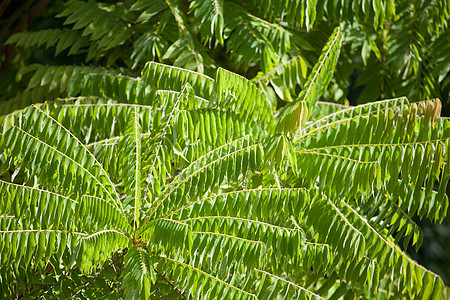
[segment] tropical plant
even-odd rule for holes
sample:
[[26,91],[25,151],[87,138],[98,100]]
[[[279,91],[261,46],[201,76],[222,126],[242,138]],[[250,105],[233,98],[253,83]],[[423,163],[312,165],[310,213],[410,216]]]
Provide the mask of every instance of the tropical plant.
[[[91,72],[90,70],[72,66],[86,63],[92,66],[113,68],[129,76],[138,77],[146,61],[155,61],[193,70],[213,77],[219,67],[241,74],[258,84],[273,103],[282,106],[296,98],[320,53],[323,44],[336,26],[340,26],[345,34],[338,71],[327,92],[327,99],[344,103],[348,97],[353,104],[402,96],[406,96],[414,101],[438,97],[447,103],[450,95],[450,39],[448,25],[450,6],[448,1],[401,0],[353,1],[324,1],[300,0],[278,1],[262,0],[246,2],[227,0],[187,0],[61,1],[30,1],[17,6],[17,13],[12,14],[0,29],[0,37],[5,42],[4,55],[0,57],[2,62],[0,87],[3,91],[0,100],[11,100],[1,107],[8,112],[13,108],[23,108],[32,103],[41,102],[43,97],[67,96],[64,86],[79,72]],[[29,19],[45,5],[50,5],[43,13],[43,21],[29,24],[31,31],[24,30]],[[28,12],[24,18],[18,18],[21,12]],[[12,52],[13,44],[21,51]],[[14,31],[9,27],[18,22]],[[5,10],[0,7],[0,17]]]
[[342,31],[336,27],[295,101],[278,111],[255,84],[235,73],[219,68],[213,78],[196,72],[153,62],[147,63],[139,77],[135,78],[118,74],[74,72],[70,80],[57,80],[62,74],[57,67],[51,79],[34,77],[38,85],[69,91],[70,98],[55,98],[2,117],[0,204],[0,292],[2,297],[117,298],[183,298],[226,299],[257,298],[265,299],[380,298],[441,298],[443,286],[440,277],[416,263],[401,249],[408,245],[421,246],[423,235],[412,216],[438,221],[445,219],[448,206],[445,190],[449,177],[450,120],[439,117],[441,104],[438,99],[411,103],[404,97],[353,107],[318,101],[330,82],[341,47]]

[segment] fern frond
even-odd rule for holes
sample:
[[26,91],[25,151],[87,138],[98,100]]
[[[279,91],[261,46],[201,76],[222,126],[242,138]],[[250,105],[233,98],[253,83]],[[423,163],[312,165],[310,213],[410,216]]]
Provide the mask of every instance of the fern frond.
[[[368,252],[368,256],[377,260],[380,267],[380,272],[386,274],[392,278],[395,277],[399,279],[399,286],[405,286],[408,292],[411,297],[422,295],[434,290],[435,286],[442,285],[441,279],[435,274],[419,265],[414,261],[393,242],[374,229],[364,217],[360,215],[347,203],[341,200],[342,208],[349,217],[361,221],[358,226],[366,238],[366,248]],[[435,292],[440,294],[440,291]]]
[[45,100],[55,99],[59,97],[73,97],[81,95],[85,97],[108,97],[125,102],[145,104],[151,104],[153,96],[145,90],[141,81],[135,78],[119,75],[118,72],[103,69],[84,66],[49,66],[33,64],[23,69],[20,73],[25,74],[30,72],[34,72],[28,84],[28,88],[22,93],[10,99],[5,103],[0,106],[3,115],[13,112],[16,109],[21,109],[31,104]]
[[[367,253],[371,245],[370,241],[367,237],[367,233],[354,225],[355,220],[342,209],[339,204],[335,204],[324,195],[322,195],[312,203],[308,213],[306,223],[313,228],[312,234],[317,235],[319,240],[327,243],[332,247],[336,256],[333,260],[333,266],[336,267],[340,278],[352,283],[352,287],[356,289],[364,289],[370,286],[373,292],[377,286],[380,276],[380,270],[377,264],[378,260],[374,259]],[[349,287],[338,285],[343,293],[349,292]],[[330,286],[326,288],[323,286],[321,293],[325,292]],[[329,284],[335,283],[330,280]],[[313,278],[310,283],[314,282]]]
[[311,123],[325,117],[327,117],[336,113],[349,107],[348,105],[338,104],[339,103],[326,102],[318,101],[316,104],[315,108],[311,113],[309,117],[311,121]]
[[184,195],[189,194],[191,199],[188,201],[190,202],[200,195],[204,193],[213,186],[220,186],[224,180],[238,179],[242,174],[246,174],[247,170],[253,171],[258,168],[262,160],[262,146],[258,143],[253,143],[248,135],[244,137],[230,142],[220,147],[213,150],[192,163],[179,174],[165,190],[161,193],[160,197],[149,214],[149,218],[159,209],[161,215],[167,214],[167,209],[174,209],[179,205],[186,202]]
[[[365,193],[370,193],[370,188],[375,188],[380,185],[380,167],[375,158],[373,161],[365,161],[357,160],[343,156],[326,153],[310,151],[298,151],[296,154],[297,163],[300,169],[298,176],[304,180],[304,186],[315,186],[317,181],[321,189],[328,195],[332,197],[336,196],[338,197],[347,195],[349,197],[353,196],[357,197]],[[365,180],[357,180],[363,178]]]
[[[172,107],[177,100],[180,95],[179,91],[162,90],[158,90],[157,93],[158,97],[156,101],[161,104],[159,105],[161,108]],[[208,104],[209,100],[196,96],[193,93],[188,96],[186,100],[181,102],[180,109],[189,110],[197,108],[206,108]]]
[[71,86],[68,91],[68,96],[75,96],[79,94],[83,96],[93,96],[111,99],[124,103],[134,103],[144,105],[153,105],[154,96],[151,91],[146,90],[145,86],[140,78],[136,78],[123,75],[119,73],[107,71],[102,69],[98,70],[94,69],[89,72],[84,71],[73,78],[75,84]]
[[68,197],[46,190],[28,186],[15,184],[0,180],[0,193],[2,196],[2,200],[0,204],[0,216],[10,216],[14,218],[33,220],[34,225],[44,228],[54,228],[67,229],[71,228],[71,224],[74,220],[74,212],[78,202]]
[[[59,174],[60,181],[56,186],[65,190],[65,194],[69,194],[72,176],[77,174],[74,184],[76,186],[82,187],[83,193],[88,194],[87,191],[94,187],[87,187],[81,179],[85,177],[79,174],[85,173],[101,187],[107,197],[115,203],[119,209],[123,210],[121,203],[117,201],[119,197],[108,175],[90,151],[68,130],[46,113],[36,107],[25,110],[23,122],[17,124],[21,127],[13,126],[5,135],[9,138],[5,138],[3,146],[5,149],[10,149],[7,157],[11,164],[16,156],[16,162],[20,162],[24,158],[28,159],[29,156],[34,154],[33,162],[38,164],[30,166],[30,173],[38,177],[43,176],[42,180],[54,180],[55,175],[53,170],[58,170],[67,163],[73,167]],[[52,160],[52,164],[46,166],[47,162],[46,159],[49,157],[59,157],[59,159]],[[12,149],[11,141],[14,145]]]
[[[386,236],[394,236],[397,243],[399,242],[400,238],[404,238],[403,243],[404,248],[406,248],[412,238],[411,246],[416,246],[416,250],[419,249],[423,241],[423,234],[421,229],[407,212],[402,209],[397,203],[398,199],[396,195],[386,195],[381,193],[378,195],[374,196],[374,200],[370,199],[362,208],[361,213],[364,213],[370,224],[379,231],[383,231],[384,229],[389,228],[389,230],[386,234]],[[379,208],[379,212],[376,212],[373,208],[375,203]]]
[[283,133],[274,133],[270,138],[266,139],[265,152],[265,157],[268,163],[272,168],[275,166],[279,167],[282,170],[286,170],[289,165],[295,170],[297,169],[297,160],[294,151],[292,143],[288,136]]
[[314,0],[291,0],[280,3],[264,0],[266,1],[253,1],[253,4],[258,7],[262,14],[270,20],[276,20],[281,18],[292,27],[303,28],[310,30],[315,27],[317,21],[324,18],[330,22],[338,22],[342,20],[352,20],[366,26],[369,31],[380,27],[384,27],[384,22],[388,22],[395,15],[396,5],[394,1],[380,1],[376,3],[361,1],[356,1],[351,4],[345,4],[340,2],[334,3],[324,3]]
[[[386,201],[394,201],[395,205],[412,217],[416,212],[420,217],[427,216],[431,219],[441,220],[445,217],[448,200],[444,192],[446,185],[448,173],[444,161],[448,155],[448,139],[432,141],[392,144],[376,144],[348,145],[311,149],[304,152],[317,151],[333,155],[340,155],[352,159],[367,161],[377,161],[377,179],[382,184],[372,185],[373,189],[383,191],[374,201],[380,204],[384,203],[389,206]],[[439,184],[438,192],[434,192],[436,179]],[[429,164],[430,168],[426,171],[422,168]],[[371,185],[366,181],[358,181],[362,184]],[[390,213],[395,213],[393,208]]]
[[46,29],[32,32],[21,32],[14,34],[7,40],[5,44],[14,44],[20,47],[29,48],[45,46],[46,49],[50,47],[55,47],[55,56],[56,56],[63,51],[69,48],[68,55],[77,54],[81,51],[79,50],[89,45],[89,39],[81,35],[79,32],[66,29]]
[[200,73],[153,62],[149,62],[143,69],[142,76],[145,85],[149,86],[155,90],[166,90],[181,91],[186,83],[189,83],[193,88],[195,95],[209,100],[213,90],[213,84],[214,80],[207,76]]
[[219,44],[223,45],[224,43],[223,35],[224,27],[224,23],[223,6],[224,4],[222,0],[211,0],[209,1],[192,1],[190,4],[190,9],[193,13],[194,17],[200,25],[200,29],[201,35],[203,42],[211,44],[213,37]]
[[152,285],[156,280],[156,275],[153,266],[152,258],[145,249],[135,246],[131,246],[128,250],[124,258],[124,268],[121,276],[123,280],[121,288],[125,290],[126,297],[131,298],[143,298],[147,299],[149,298]]
[[[38,165],[39,161],[33,162],[33,165],[29,166],[29,173],[40,178],[41,182],[45,183],[47,181],[54,180],[54,170],[63,170],[60,168],[66,164],[72,165],[69,173],[62,172],[55,178],[59,179],[55,185],[58,190],[64,191],[65,194],[73,193],[69,186],[77,188],[85,193],[92,188],[83,185],[80,180],[71,183],[73,171],[77,175],[82,172],[86,173],[91,179],[91,181],[97,182],[98,186],[104,191],[105,195],[114,202],[114,199],[102,182],[77,161],[36,137],[15,126],[6,133],[7,139],[3,146],[10,149],[5,155],[8,159],[11,166],[14,162],[21,162],[23,168],[27,167],[23,163],[24,159],[33,154],[33,150],[37,152],[35,157],[60,157],[60,161],[52,161],[54,163],[45,167]],[[79,175],[77,178],[82,178],[87,177]],[[75,198],[78,198],[80,195],[75,194]],[[65,175],[64,179],[59,176]],[[11,143],[15,143],[13,147]],[[41,165],[44,162],[40,161]]]
[[302,91],[294,102],[290,104],[288,104],[280,114],[278,124],[279,131],[290,132],[298,131],[299,127],[302,123],[303,102],[307,106],[308,110],[312,110],[321,95],[322,92],[325,91],[330,81],[339,56],[340,49],[340,45],[342,37],[341,29],[337,27],[322,50],[322,53],[307,79]]
[[269,1],[261,1],[263,2],[253,1],[253,2],[264,15],[266,17],[271,20],[276,20],[279,16],[283,16],[286,22],[292,26],[296,26],[297,25],[302,27],[305,26],[309,30],[314,24],[316,19],[317,13],[316,4],[317,6],[317,1],[302,0],[304,1],[292,0],[294,1],[287,1],[282,3],[278,3]]
[[[440,109],[440,103],[435,100],[409,104],[402,99],[396,99],[376,105],[372,104],[361,108],[362,110],[349,109],[319,120],[312,125],[310,130],[298,139],[300,143],[296,146],[304,148],[301,153],[315,152],[324,155],[335,155],[366,162],[377,161],[376,181],[366,181],[370,176],[364,176],[364,181],[358,180],[359,184],[369,184],[367,185],[384,192],[376,202],[380,204],[390,199],[403,211],[412,216],[417,213],[421,218],[425,215],[433,219],[442,219],[445,215],[448,200],[444,194],[447,178],[444,165],[444,161],[447,156],[447,132],[448,125],[446,119],[437,119]],[[382,224],[401,222],[407,222],[400,219],[393,219],[396,210],[390,210],[390,214],[386,215],[387,211],[379,215],[377,222],[384,220]],[[439,193],[433,192],[435,179],[439,181]],[[409,227],[407,237],[411,236],[413,227]],[[321,134],[322,126],[327,129],[326,134]],[[335,126],[339,127],[336,131],[328,130]],[[339,119],[332,120],[339,115],[346,116]],[[401,225],[399,231],[408,229]],[[312,139],[306,138],[311,134]],[[319,125],[313,129],[314,124]],[[425,170],[425,166],[430,169]]]
[[191,227],[187,224],[178,221],[165,218],[162,218],[150,221],[137,230],[136,235],[143,238],[142,239],[151,243],[154,248],[157,245],[161,245],[166,251],[181,250],[185,249],[190,250],[192,246],[193,235]]
[[[221,235],[226,232],[236,238],[242,239],[247,242],[253,243],[260,242],[262,248],[257,248],[258,252],[253,251],[249,253],[236,254],[238,258],[231,261],[239,260],[240,255],[247,255],[245,266],[250,267],[255,264],[262,265],[267,269],[277,272],[281,270],[285,272],[305,275],[310,274],[312,267],[314,273],[320,274],[321,271],[330,266],[333,260],[331,247],[325,244],[318,244],[306,241],[302,230],[297,228],[285,227],[256,220],[256,216],[252,215],[255,219],[242,218],[222,216],[208,216],[188,218],[182,221],[189,223],[194,230],[211,233]],[[197,251],[205,256],[221,250],[230,262],[231,256],[225,252],[228,247],[214,248],[210,250],[205,249],[206,245],[202,242],[194,240],[194,246],[202,247]],[[202,262],[207,257],[193,257],[194,261]],[[213,259],[210,263],[203,262],[212,269],[215,265]],[[215,256],[220,255],[216,252]],[[259,261],[256,257],[260,257]],[[224,270],[216,266],[220,270]]]
[[445,49],[447,44],[448,45],[450,41],[450,30],[447,30],[441,34],[436,40],[431,43],[430,47],[432,51],[430,55],[431,60],[430,63],[433,67],[432,69],[434,74],[440,76],[445,75],[449,70],[450,55]]
[[[255,295],[237,287],[205,272],[198,268],[178,260],[167,257],[152,255],[152,257],[156,260],[157,264],[156,268],[162,271],[169,273],[174,282],[180,289],[183,294],[190,294],[194,297],[201,298],[208,298],[208,296],[216,295],[220,298],[231,298],[236,297],[240,299],[257,299]],[[194,289],[192,284],[193,282],[197,283]],[[178,274],[182,274],[182,276],[178,276]]]
[[[193,57],[195,69],[200,73],[203,73],[204,68],[203,63],[203,58],[200,53],[196,50],[194,38],[190,32],[188,27],[186,26],[185,17],[183,13],[179,8],[177,4],[169,0],[165,0],[165,2],[170,9],[174,17],[182,35],[184,39],[187,44],[187,49]],[[184,62],[182,66],[190,70],[189,63]],[[166,52],[165,56],[168,54]],[[170,51],[170,48],[167,50]]]
[[88,232],[93,232],[104,229],[120,228],[125,233],[131,233],[132,229],[128,220],[117,207],[104,199],[88,195],[83,195],[81,198],[81,203],[78,205],[76,213],[78,225],[79,227]]
[[162,49],[161,45],[164,45],[164,41],[160,35],[158,30],[155,30],[155,32],[149,32],[145,33],[138,38],[134,43],[133,51],[130,58],[133,62],[132,69],[136,69],[137,66],[141,64],[142,61],[154,61],[158,59],[162,60]]
[[255,120],[267,124],[271,124],[273,121],[272,113],[273,109],[256,86],[248,80],[241,76],[221,68],[219,68],[216,74],[216,78],[214,83],[214,87],[216,98],[214,102],[210,102],[210,106],[216,106],[229,109],[238,113],[245,119]]
[[[401,143],[417,141],[418,142],[437,138],[444,133],[438,129],[441,125],[434,125],[438,119],[440,111],[440,101],[437,99],[408,104],[408,103],[392,107],[383,107],[365,112],[358,113],[357,111],[349,116],[335,121],[323,118],[317,121],[316,125],[325,122],[325,124],[313,128],[296,139],[296,145],[303,143],[302,147],[309,148],[318,148],[326,145],[329,146],[341,145],[389,143]],[[414,128],[417,124],[421,124],[418,132],[414,132]],[[398,124],[398,126],[393,126],[393,124]]]
[[[305,241],[303,231],[295,226],[287,215],[301,215],[309,205],[309,193],[303,189],[292,189],[266,188],[260,189],[236,191],[200,199],[177,210],[168,215],[169,217],[187,222],[194,231],[224,233],[245,239],[264,242],[266,249],[266,258],[264,264],[266,268],[280,268],[308,274],[312,265],[317,272],[331,263],[331,249],[326,245],[318,245]],[[284,257],[280,261],[279,257]]]
[[[277,26],[261,19],[252,16],[245,8],[238,4],[231,2],[224,2],[224,8],[225,28],[227,43],[227,50],[235,59],[235,64],[239,67],[243,67],[245,71],[249,68],[251,63],[259,61],[261,65],[261,69],[265,72],[269,71],[277,60],[279,55],[275,50],[277,44],[269,39],[274,34],[270,31],[276,30],[281,31],[285,30],[281,26]],[[264,30],[270,28],[271,30]]]
[[[132,36],[132,32],[127,27],[120,18],[114,18],[114,16],[101,8],[93,2],[88,2],[73,0],[66,3],[67,8],[56,17],[67,17],[63,25],[73,24],[72,28],[75,30],[85,28],[82,35],[85,36],[90,36],[90,41],[97,40],[98,43],[94,49],[109,49],[121,45]],[[95,52],[90,50],[88,56],[88,61],[90,56],[93,56]],[[94,26],[85,26],[91,24]]]
[[[259,258],[264,256],[266,252],[265,244],[257,240],[251,240],[224,233],[204,231],[193,231],[194,236],[192,249],[197,255],[193,256],[190,263],[201,269],[216,275],[219,278],[225,279],[230,277],[236,264],[245,269],[259,266],[265,262]],[[233,272],[238,272],[237,267]]]
[[363,255],[366,248],[367,248],[364,234],[353,225],[352,220],[349,220],[333,202],[324,195],[319,196],[315,195],[316,199],[311,203],[307,217],[307,221],[315,230],[314,232],[319,236],[319,240],[331,245],[342,258],[348,260],[360,260]]
[[74,251],[74,257],[79,264],[81,271],[85,273],[90,273],[92,266],[96,267],[99,266],[109,258],[112,253],[124,249],[129,246],[130,238],[123,234],[123,233],[113,229],[109,229],[96,232],[92,234],[84,236],[78,241],[76,248]]
[[104,69],[88,68],[84,67],[73,79],[73,84],[68,87],[68,96],[75,96],[79,94],[85,96],[93,96],[111,98],[123,102],[143,104],[151,104],[151,99],[152,95],[147,92],[140,78],[136,78],[124,75],[113,70]]
[[[251,214],[258,220],[265,222],[272,222],[284,224],[290,219],[285,216],[281,217],[285,212],[288,215],[300,212],[306,208],[309,204],[309,195],[305,189],[291,188],[262,188],[260,189],[242,190],[230,192],[202,198],[191,202],[167,215],[166,217],[184,219],[188,219],[203,216],[234,216],[242,218],[246,218]],[[250,199],[260,199],[257,206]],[[271,210],[268,208],[276,208]]]
[[68,242],[73,243],[87,235],[83,233],[62,230],[44,229],[14,229],[8,228],[2,224],[0,232],[0,249],[2,252],[2,257],[1,262],[4,267],[7,263],[14,264],[19,262],[23,262],[25,268],[31,264],[36,267],[40,265],[46,265],[53,253],[60,259],[67,247],[74,248]]
[[323,49],[318,61],[314,66],[304,86],[302,93],[297,98],[307,103],[309,108],[314,106],[320,96],[319,90],[323,91],[326,90],[337,63],[337,60],[339,56],[342,38],[342,34],[341,30],[338,26],[332,33]]
[[252,80],[256,84],[257,84],[260,90],[265,91],[266,97],[270,97],[266,87],[270,84],[273,88],[276,94],[280,99],[288,102],[292,102],[291,95],[291,91],[295,91],[297,85],[302,87],[306,79],[307,73],[307,66],[305,60],[301,55],[298,55],[284,62],[273,67],[271,70],[264,74],[259,75]]
[[[123,146],[124,136],[117,136],[119,137],[101,140],[87,145],[93,152],[108,173],[113,175],[111,177],[114,182],[123,182],[122,170],[130,167],[126,165],[126,161],[117,157],[118,152],[120,156],[124,155],[128,155]],[[150,169],[155,154],[150,151],[143,151],[141,159],[141,173],[144,173]],[[141,149],[154,149],[156,143],[151,133],[140,134],[141,144]],[[142,187],[146,184],[142,179],[141,175],[141,185]],[[128,203],[129,198],[123,201]]]
[[324,117],[314,121],[305,126],[302,131],[307,132],[315,129],[321,126],[325,123],[331,123],[336,121],[343,120],[356,116],[364,115],[369,113],[373,113],[379,110],[383,110],[398,106],[406,105],[410,103],[406,97],[401,97],[399,98],[391,99],[369,103],[352,107],[352,106],[343,109],[324,116]]
[[189,162],[193,161],[215,148],[225,144],[230,140],[234,140],[249,134],[257,140],[262,139],[263,131],[256,123],[249,121],[243,121],[239,115],[233,112],[225,110],[212,108],[205,109],[185,110],[179,112],[175,121],[174,127],[176,130],[178,142],[184,149],[183,154]]
[[[104,101],[106,100],[93,97],[76,97],[50,103],[37,105],[39,108],[54,119],[73,134],[80,142],[83,141],[96,158],[104,167],[108,172],[111,179],[120,178],[121,170],[109,171],[111,165],[120,165],[116,156],[105,156],[103,151],[105,147],[96,147],[100,145],[110,146],[117,145],[115,151],[121,151],[118,147],[119,143],[123,138],[125,134],[127,125],[127,120],[132,114],[135,107],[139,110],[140,121],[142,124],[142,131],[148,133],[142,134],[143,138],[149,136],[148,132],[154,131],[154,126],[158,126],[158,121],[157,116],[159,109],[145,105],[118,103],[113,100]],[[22,121],[25,111],[22,110],[3,117],[1,121],[4,133],[13,126],[21,126]],[[75,118],[80,122],[72,122]],[[147,147],[149,142],[144,139]],[[72,104],[66,104],[72,102]]]
[[[448,199],[445,193],[450,174],[450,119],[439,118],[441,103],[438,99],[412,103],[403,98],[356,107],[318,103],[320,95],[326,89],[340,49],[341,32],[339,27],[331,36],[298,99],[278,116],[278,133],[274,118],[275,106],[256,85],[238,75],[219,68],[215,80],[196,72],[149,62],[140,79],[101,69],[78,67],[31,66],[23,71],[33,71],[25,100],[43,98],[51,101],[1,117],[0,164],[0,192],[4,200],[0,204],[0,297],[13,298],[22,286],[28,294],[47,284],[53,295],[63,295],[57,287],[61,275],[87,297],[97,292],[116,293],[121,280],[125,298],[175,294],[195,298],[350,298],[378,296],[379,291],[395,298],[438,297],[443,283],[437,275],[418,265],[397,244],[402,240],[404,248],[422,245],[423,233],[414,221],[416,216],[442,221],[447,215]],[[250,73],[270,72],[260,80],[286,86],[299,84],[297,75],[288,74],[290,69],[302,70],[301,59],[289,61],[289,57],[310,57],[290,47],[290,42],[299,44],[304,34],[295,32],[284,9],[294,2],[281,4],[282,11],[273,23],[262,20],[260,8],[222,2],[224,13],[213,9],[218,2],[195,2],[189,9],[173,2],[139,0],[119,18],[117,12],[128,3],[98,5],[94,2],[70,1],[65,12],[67,24],[74,24],[74,31],[85,28],[85,37],[91,37],[94,51],[110,33],[94,32],[89,24],[106,16],[136,34],[138,41],[140,32],[162,30],[160,50],[173,56],[179,46],[181,59],[195,60],[186,50],[191,44],[203,58],[204,47],[199,49],[195,34],[211,19],[223,17],[223,24],[211,30],[208,42],[223,38],[233,57],[241,55],[245,44],[254,42],[256,57],[246,58]],[[166,40],[168,33],[184,26],[193,34],[188,42],[181,32]],[[331,27],[325,24],[317,32],[319,45],[326,38]],[[302,2],[296,7],[304,11],[318,6],[314,1]],[[188,28],[189,23],[197,19],[207,22],[199,27]],[[124,59],[124,71],[140,58]],[[246,21],[245,29],[229,22],[237,19]],[[97,277],[108,284],[96,287],[93,280]],[[3,288],[4,280],[12,280],[13,288]],[[208,15],[194,15],[206,8]],[[329,13],[318,9],[317,17]],[[241,36],[250,38],[243,41],[233,40]],[[305,122],[311,107],[310,122]],[[210,64],[208,74],[217,66]]]
[[284,295],[284,299],[326,299],[317,294],[316,294],[311,291],[288,280],[263,270],[255,269],[254,271],[262,274],[261,281],[258,287],[259,292],[257,297],[264,299],[269,299],[276,295]]
[[337,27],[322,50],[322,53],[307,79],[302,92],[298,97],[298,101],[304,101],[308,104],[308,108],[312,108],[318,100],[320,96],[320,91],[325,91],[330,81],[336,65],[339,56],[342,37],[341,29]]
[[[143,132],[151,132],[158,123],[155,119],[157,114],[159,113],[159,109],[146,105],[119,103],[114,100],[107,100],[99,98],[90,97],[81,99],[75,98],[73,103],[63,103],[55,103],[41,106],[40,108],[44,110],[70,131],[82,141],[87,144],[95,145],[101,141],[120,136],[124,137],[127,130],[127,120],[132,116],[135,108],[139,111],[139,117]],[[70,121],[74,119],[80,120],[76,123]]]
[[125,138],[122,140],[123,144],[122,151],[127,154],[123,155],[124,161],[122,164],[124,167],[122,171],[122,181],[125,187],[124,191],[127,197],[124,201],[126,206],[131,204],[134,209],[133,228],[136,229],[139,225],[140,213],[139,211],[142,205],[141,200],[141,175],[142,171],[141,162],[142,157],[141,153],[142,149],[141,136],[141,129],[140,120],[137,107],[135,106],[130,119],[129,118]]
[[[160,194],[160,188],[164,183],[166,176],[168,175],[167,166],[171,164],[168,153],[169,149],[172,145],[168,140],[166,136],[171,128],[174,120],[178,114],[180,106],[184,106],[183,104],[187,102],[193,103],[194,99],[193,89],[189,83],[186,83],[183,88],[179,93],[178,96],[172,105],[166,108],[167,112],[165,118],[162,120],[161,125],[160,134],[155,138],[156,146],[156,151],[154,155],[150,156],[149,161],[152,160],[149,171],[148,172],[147,185],[145,189],[144,201],[152,202],[153,198],[153,194]],[[154,192],[149,190],[150,184]],[[166,157],[165,161],[162,161],[162,157]],[[147,171],[145,168],[143,171]],[[170,143],[170,145],[166,144]]]
[[[359,291],[364,283],[355,280],[351,281],[351,279],[349,275],[341,273],[339,275],[336,271],[330,272],[329,276],[325,279],[320,280],[321,286],[315,292],[329,299],[337,299],[340,297],[354,298],[360,295]],[[361,277],[355,279],[361,279],[368,275],[370,276],[369,279],[376,284],[378,284],[378,279],[379,275],[376,269],[371,269],[366,271],[370,274],[361,274]],[[370,285],[369,281],[364,289],[368,298],[373,297],[373,289]],[[353,267],[346,266],[346,268],[350,273],[357,274],[362,270],[357,269],[355,273]],[[381,293],[377,291],[377,297]],[[361,261],[365,260],[365,256]],[[345,278],[345,280],[341,279]]]

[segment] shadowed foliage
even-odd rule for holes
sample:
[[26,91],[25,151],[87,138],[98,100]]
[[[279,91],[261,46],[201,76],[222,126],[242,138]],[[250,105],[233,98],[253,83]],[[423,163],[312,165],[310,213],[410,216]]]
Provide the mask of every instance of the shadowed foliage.
[[[109,72],[120,72],[126,76],[139,77],[146,62],[153,61],[172,65],[214,76],[219,67],[244,75],[266,92],[266,96],[273,106],[283,106],[297,98],[299,92],[304,90],[307,77],[321,53],[323,45],[336,27],[341,27],[345,37],[341,49],[342,54],[335,74],[325,94],[328,101],[347,104],[347,96],[352,104],[363,104],[371,101],[406,96],[413,102],[425,99],[439,98],[448,104],[450,93],[450,33],[448,27],[450,5],[448,1],[401,0],[351,1],[290,0],[286,1],[256,0],[246,2],[231,0],[160,0],[88,1],[74,0],[68,1],[28,0],[23,3],[7,1],[0,8],[0,14],[6,21],[0,25],[1,52],[0,87],[3,91],[0,100],[8,102],[0,107],[4,113],[59,96],[67,97],[72,94],[63,88],[80,73],[87,74],[102,72],[98,68],[107,68]],[[29,23],[41,11],[40,17]]]

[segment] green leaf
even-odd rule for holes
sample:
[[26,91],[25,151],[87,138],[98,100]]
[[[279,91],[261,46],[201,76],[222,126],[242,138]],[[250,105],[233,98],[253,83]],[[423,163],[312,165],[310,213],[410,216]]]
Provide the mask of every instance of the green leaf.
[[147,298],[150,296],[150,292],[152,288],[152,284],[156,281],[156,275],[153,266],[153,260],[146,250],[132,245],[128,250],[124,258],[124,269],[121,275],[123,281],[121,287],[124,290],[127,297]]

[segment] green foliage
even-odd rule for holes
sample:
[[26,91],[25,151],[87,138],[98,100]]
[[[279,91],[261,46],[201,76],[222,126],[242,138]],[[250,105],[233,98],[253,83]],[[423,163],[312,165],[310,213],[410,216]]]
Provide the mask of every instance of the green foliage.
[[[106,67],[127,76],[138,77],[148,60],[196,71],[213,77],[218,68],[222,68],[245,76],[258,85],[274,108],[285,105],[298,97],[300,91],[315,99],[325,93],[327,99],[348,105],[348,97],[353,104],[403,96],[415,101],[422,99],[440,98],[445,103],[449,102],[450,90],[449,21],[450,7],[447,1],[395,1],[391,0],[373,1],[330,1],[304,0],[272,1],[266,0],[247,3],[231,0],[180,1],[164,0],[94,1],[52,1],[45,15],[48,20],[31,27],[40,29],[8,33],[4,36],[5,46],[21,49],[15,55],[5,59],[5,66],[0,86],[6,90],[0,99],[9,103],[0,106],[0,111],[9,112],[46,99],[69,96],[65,87],[70,81],[70,75],[96,73],[79,66],[86,63],[94,67]],[[307,88],[307,74],[316,74],[314,65],[326,40],[338,25],[341,29],[336,41],[342,41],[333,46],[330,55],[336,56],[340,50],[343,58],[336,67],[336,76],[315,82],[324,86],[319,95]],[[57,60],[41,59],[40,53],[57,56]],[[53,67],[29,65],[35,61],[43,61]],[[74,63],[78,66],[60,67],[61,61],[69,65]],[[193,86],[197,96],[206,98]],[[16,74],[15,80],[10,80],[10,74]],[[55,24],[49,29],[48,22]],[[54,93],[48,94],[48,87]]]
[[322,54],[308,77],[303,90],[299,95],[296,101],[286,106],[281,114],[278,126],[279,131],[294,133],[306,122],[309,110],[313,110],[314,105],[319,99],[321,91],[322,93],[328,87],[339,55],[341,35],[340,27],[337,27],[331,36],[329,41],[322,50]]
[[[276,111],[268,93],[243,77],[219,67],[212,78],[197,72],[153,62],[147,63],[139,77],[127,77],[103,70],[74,72],[74,68],[41,68],[35,73],[29,91],[39,86],[50,97],[53,89],[67,98],[48,98],[49,102],[34,105],[1,117],[0,164],[2,201],[0,205],[0,293],[1,297],[91,298],[96,296],[144,299],[167,297],[238,299],[337,299],[342,296],[349,298],[441,298],[444,285],[440,277],[416,263],[404,250],[409,245],[422,246],[423,234],[414,217],[440,222],[447,216],[448,200],[445,191],[450,175],[449,169],[450,121],[440,117],[441,102],[437,99],[411,103],[404,97],[354,107],[318,102],[331,80],[339,55],[342,30],[338,28],[331,35],[296,100],[280,111]],[[201,28],[207,42],[228,34],[224,2],[194,2],[189,9],[213,10],[214,28]],[[146,8],[152,11],[138,16],[142,21],[163,15],[167,6],[182,30],[188,20],[172,1],[157,5],[151,1],[138,1],[131,7],[134,12]],[[73,1],[63,15],[69,16],[66,22],[82,28],[91,17],[103,20],[109,14],[86,11],[96,4]],[[105,38],[113,25],[104,25],[108,28],[103,35],[90,31],[86,36]],[[62,79],[55,75],[49,80],[49,69],[67,75]],[[195,53],[195,43],[185,46]],[[315,21],[312,16],[306,21],[311,27]],[[182,33],[189,40],[193,35]]]

